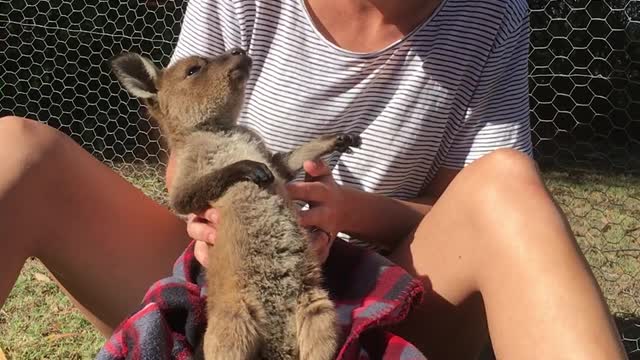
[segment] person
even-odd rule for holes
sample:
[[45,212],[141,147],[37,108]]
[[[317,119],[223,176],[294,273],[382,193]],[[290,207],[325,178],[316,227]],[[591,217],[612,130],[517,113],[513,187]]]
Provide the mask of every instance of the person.
[[[301,224],[322,229],[313,240],[324,259],[338,232],[365,242],[382,242],[396,246],[388,258],[422,281],[427,291],[423,300],[394,331],[410,340],[431,359],[473,358],[480,352],[489,335],[498,358],[614,359],[626,357],[604,299],[563,214],[545,187],[531,155],[527,85],[528,13],[525,0],[349,0],[216,1],[193,0],[189,3],[173,60],[189,55],[213,55],[236,45],[248,50],[254,61],[241,121],[261,134],[273,151],[285,150],[318,135],[339,131],[357,131],[363,139],[362,148],[342,156],[304,164],[313,181],[289,184],[291,197],[314,204],[300,215]],[[191,238],[197,240],[196,256],[206,266],[206,246],[215,246],[216,209],[190,216],[187,226],[164,207],[157,204],[56,130],[31,120],[8,116],[0,120],[0,302],[4,303],[27,256],[38,256],[86,316],[107,336],[136,305],[151,283],[170,274],[171,266]],[[174,158],[169,159],[167,181],[171,181]]]

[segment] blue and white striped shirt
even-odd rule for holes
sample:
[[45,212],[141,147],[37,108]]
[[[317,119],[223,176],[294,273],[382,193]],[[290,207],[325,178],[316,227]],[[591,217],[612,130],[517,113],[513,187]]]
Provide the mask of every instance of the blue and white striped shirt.
[[526,0],[444,0],[428,19],[405,37],[381,50],[370,53],[354,53],[340,48],[329,41],[315,28],[302,0],[190,0],[172,62],[188,55],[211,56],[237,46],[247,49],[254,65],[247,86],[246,101],[240,122],[257,131],[273,151],[287,151],[319,135],[338,132],[358,132],[364,141],[360,150],[329,159],[337,182],[398,198],[414,198],[441,167],[460,168],[492,150],[507,147],[531,153],[527,72],[528,40],[528,9]]

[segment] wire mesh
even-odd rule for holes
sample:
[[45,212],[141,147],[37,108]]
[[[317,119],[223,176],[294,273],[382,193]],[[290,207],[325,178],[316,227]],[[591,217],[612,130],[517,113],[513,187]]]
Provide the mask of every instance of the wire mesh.
[[[530,0],[531,17],[530,84],[531,123],[536,158],[544,170],[550,188],[569,217],[572,227],[618,321],[627,350],[632,357],[640,355],[640,176],[640,1],[622,0],[568,0],[564,1]],[[138,102],[127,94],[111,75],[107,60],[124,50],[143,53],[163,65],[167,64],[178,35],[187,1],[43,0],[3,0],[0,6],[0,115],[17,115],[39,120],[63,131],[102,161],[118,168],[124,175],[156,198],[162,198],[162,184],[151,176],[162,166],[164,157],[158,130],[147,119]]]
[[616,318],[627,351],[632,358],[640,358],[640,280],[640,183],[638,175],[640,170],[640,2],[625,0],[584,0],[562,1],[530,0],[530,93],[532,136],[537,160],[545,171],[548,185],[569,218],[571,225]]

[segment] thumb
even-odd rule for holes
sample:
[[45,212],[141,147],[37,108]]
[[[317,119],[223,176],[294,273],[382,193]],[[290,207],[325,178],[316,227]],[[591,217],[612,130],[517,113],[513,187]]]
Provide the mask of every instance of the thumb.
[[320,160],[313,161],[309,160],[303,163],[303,168],[306,173],[312,178],[323,177],[331,174],[330,168],[326,165],[324,161]]

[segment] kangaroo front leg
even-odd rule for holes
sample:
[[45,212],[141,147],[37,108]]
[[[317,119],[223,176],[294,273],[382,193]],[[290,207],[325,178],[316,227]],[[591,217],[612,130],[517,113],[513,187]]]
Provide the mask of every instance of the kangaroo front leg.
[[360,135],[347,133],[345,134],[339,134],[323,136],[317,139],[311,141],[288,153],[277,153],[273,155],[273,163],[277,170],[283,174],[285,179],[290,180],[294,177],[297,172],[302,169],[304,161],[317,159],[322,156],[330,153],[334,151],[350,153],[352,147],[359,147],[361,143]]
[[230,186],[242,181],[247,181],[252,182],[262,187],[266,187],[272,184],[274,180],[273,174],[265,164],[259,162],[248,160],[242,160],[206,175],[193,182],[178,183],[172,190],[170,197],[170,202],[173,208],[180,214],[186,214],[200,212],[206,210],[211,202],[216,200],[222,196]]

